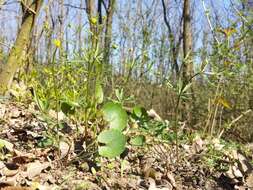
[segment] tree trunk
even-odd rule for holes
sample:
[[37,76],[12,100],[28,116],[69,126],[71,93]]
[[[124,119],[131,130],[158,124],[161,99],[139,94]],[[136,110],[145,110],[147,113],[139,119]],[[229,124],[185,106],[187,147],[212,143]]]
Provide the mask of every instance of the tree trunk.
[[96,39],[98,39],[97,32],[97,23],[96,23],[93,21],[97,19],[97,12],[95,6],[95,0],[86,0],[86,12],[89,20],[90,30],[91,33],[90,38],[92,46],[92,50],[93,49],[97,47],[98,40]]
[[[179,75],[179,67],[177,59],[178,59],[179,51],[181,43],[181,29],[180,32],[180,36],[178,40],[175,39],[175,34],[173,34],[172,28],[170,23],[167,17],[167,12],[165,2],[165,0],[162,0],[163,14],[164,21],[166,26],[168,30],[168,35],[170,46],[170,53],[169,51],[172,61],[172,72],[174,69],[176,77]],[[182,28],[181,27],[181,21],[178,27]]]
[[17,35],[17,37],[14,45],[10,52],[8,59],[6,64],[3,64],[2,68],[0,70],[0,94],[3,95],[7,92],[11,85],[13,80],[13,78],[17,70],[22,66],[27,54],[30,43],[30,35],[32,34],[32,30],[35,20],[37,14],[42,4],[43,0],[29,0],[25,1],[21,1],[23,15],[21,27]]
[[[83,23],[82,16],[82,12],[84,11],[79,11],[78,20],[79,25],[78,29],[78,33],[77,37],[78,36],[77,40],[78,44],[78,55],[81,56],[82,54],[83,41],[82,36],[82,28],[83,30],[82,25],[83,25],[82,21]],[[83,0],[81,0],[80,3],[80,7],[83,7]]]
[[[191,76],[192,77],[193,75],[193,69],[192,50],[192,37],[191,24],[190,5],[190,0],[184,0],[183,15],[183,49],[184,59],[182,65],[182,75],[183,87],[192,82]],[[190,123],[192,122],[192,118],[193,114],[192,113],[193,109],[194,97],[193,91],[193,87],[192,85],[190,89],[188,89],[188,93],[191,93],[191,96],[192,100],[187,102],[185,100],[183,103],[183,119],[188,121]]]
[[112,34],[112,20],[115,8],[116,0],[109,0],[109,4],[107,12],[106,24],[105,29],[104,48],[104,54],[103,59],[105,64],[108,66],[110,62],[110,54]]
[[191,24],[190,5],[190,0],[186,0],[184,1],[183,16],[184,21],[183,26],[183,49],[184,59],[182,67],[182,75],[184,83],[185,84],[189,82],[190,78],[193,74],[192,52],[192,37]]

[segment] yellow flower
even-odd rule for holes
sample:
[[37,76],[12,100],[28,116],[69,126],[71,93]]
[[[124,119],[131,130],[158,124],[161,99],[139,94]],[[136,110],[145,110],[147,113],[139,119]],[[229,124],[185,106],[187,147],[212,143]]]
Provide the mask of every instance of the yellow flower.
[[54,45],[59,48],[61,45],[61,41],[57,39],[54,39],[53,42]]
[[229,102],[223,98],[221,97],[220,97],[216,99],[216,102],[221,105],[225,107],[225,108],[232,109],[232,108]]
[[218,28],[218,30],[217,31],[222,33],[227,37],[229,38],[232,34],[236,33],[236,29],[232,28],[228,28],[222,29],[223,28]]
[[90,20],[93,25],[96,25],[97,23],[97,18],[96,17],[92,17]]
[[46,20],[44,23],[44,28],[47,30],[49,30],[50,27],[48,22]]

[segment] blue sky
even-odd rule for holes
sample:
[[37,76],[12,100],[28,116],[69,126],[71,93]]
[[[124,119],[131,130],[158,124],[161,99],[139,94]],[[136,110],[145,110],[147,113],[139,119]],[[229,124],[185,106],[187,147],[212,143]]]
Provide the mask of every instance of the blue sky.
[[[150,38],[154,41],[160,38],[162,34],[166,35],[167,29],[163,20],[163,14],[160,0],[119,0],[117,4],[117,11],[114,16],[113,33],[113,40],[116,45],[122,44],[122,35],[124,31],[127,33],[129,39],[134,38],[131,42],[130,46],[136,46],[136,55],[141,48],[141,39],[142,35],[140,26],[148,25],[151,33]],[[17,24],[21,22],[19,4],[15,3],[3,7],[0,11],[0,22],[1,26],[0,31],[2,35],[6,38],[5,43],[11,45],[15,40],[17,29]],[[64,19],[65,27],[65,31],[67,31],[70,51],[74,49],[79,42],[76,41],[76,33],[78,25],[77,19],[82,11],[82,39],[85,39],[88,33],[88,26],[86,14],[84,10],[69,8],[68,14]],[[237,0],[205,0],[206,6],[212,16],[211,22],[214,27],[217,23],[223,27],[227,27],[232,23],[227,22],[228,18],[233,18],[234,12],[230,11],[231,1],[237,2]],[[195,50],[202,47],[203,31],[210,31],[205,15],[202,4],[202,0],[194,0],[192,6],[194,13],[193,27],[195,32],[194,36],[195,44]],[[153,3],[157,4],[155,11],[151,9],[151,15],[157,18],[151,27],[149,22],[145,23],[136,13],[135,8],[139,2],[143,7],[143,12],[146,12],[148,7]],[[174,31],[177,31],[179,28],[176,23],[180,15],[180,1],[176,1],[177,3],[170,4],[170,9],[168,9],[169,16],[168,17]],[[45,9],[48,1],[46,0],[42,9],[37,26],[39,32],[42,28],[45,17]],[[52,14],[56,16],[59,14],[57,1],[52,1],[54,6]],[[119,60],[122,55],[120,53],[122,46],[118,50],[114,50],[114,60]],[[65,3],[80,6],[80,0],[65,0]],[[44,42],[42,38],[41,43],[40,41],[41,46],[39,51],[43,53],[45,50],[43,47]],[[129,18],[127,11],[127,6],[130,6]],[[150,53],[153,47],[154,49],[156,44],[150,47]],[[147,17],[146,20],[152,20],[152,18]],[[136,23],[132,22],[128,20],[132,21],[136,20]],[[172,2],[171,0],[167,2]],[[80,43],[85,43],[84,41]],[[129,41],[125,43],[130,43]]]

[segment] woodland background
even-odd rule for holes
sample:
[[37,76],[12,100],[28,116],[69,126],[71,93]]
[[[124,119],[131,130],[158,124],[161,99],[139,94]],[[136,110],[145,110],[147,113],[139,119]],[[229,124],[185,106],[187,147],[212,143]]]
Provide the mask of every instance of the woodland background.
[[[177,114],[182,121],[187,121],[191,125],[207,130],[216,127],[218,131],[223,133],[224,128],[234,134],[242,134],[246,140],[252,140],[252,117],[247,114],[252,107],[252,79],[252,5],[252,1],[237,1],[229,0],[221,1],[187,0],[183,1],[149,0],[130,1],[102,0],[60,1],[40,1],[1,1],[0,10],[1,36],[1,55],[2,69],[0,75],[1,80],[9,78],[8,83],[14,78],[14,73],[19,70],[16,78],[19,82],[21,76],[25,77],[25,83],[32,83],[25,75],[36,70],[40,83],[45,90],[51,85],[41,84],[50,81],[43,70],[51,67],[50,63],[57,60],[59,68],[66,63],[71,71],[66,70],[70,78],[84,80],[100,80],[103,85],[108,96],[112,96],[113,89],[120,87],[124,90],[126,97],[134,95],[138,103],[146,107],[155,109],[164,118],[170,120]],[[31,2],[38,8],[37,19],[32,21],[25,33],[27,39],[25,43],[16,44],[21,47],[14,47],[17,36],[21,35],[22,25],[28,17],[36,13],[26,7]],[[175,112],[177,97],[171,87],[179,88],[187,86],[191,85],[185,98],[179,106],[179,114]],[[27,52],[21,56],[17,55],[11,62],[9,52],[14,48]],[[7,74],[6,69],[8,64],[16,65],[13,70],[12,74]],[[75,74],[80,66],[90,74],[80,73],[79,78]],[[90,61],[94,55],[100,57],[94,61]],[[59,50],[55,50],[55,43],[58,43]],[[25,84],[34,88],[36,84]],[[58,79],[63,82],[63,78]]]
[[1,184],[31,186],[38,183],[43,186],[70,189],[88,189],[92,186],[96,189],[147,189],[151,190],[170,189],[233,189],[253,187],[252,147],[253,133],[253,0],[247,0],[67,0],[0,0],[0,166]]

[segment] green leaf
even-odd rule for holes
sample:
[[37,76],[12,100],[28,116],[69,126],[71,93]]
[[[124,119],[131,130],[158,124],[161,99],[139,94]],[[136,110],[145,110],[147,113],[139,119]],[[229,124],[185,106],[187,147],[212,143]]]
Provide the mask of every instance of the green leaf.
[[0,140],[0,150],[4,148],[4,147],[10,151],[13,151],[13,144],[5,140],[1,139]]
[[112,158],[118,156],[125,150],[126,138],[120,131],[114,129],[110,129],[101,132],[98,137],[98,142],[105,144],[104,146],[100,146],[98,149],[100,155],[105,157]]
[[182,93],[183,93],[187,92],[190,87],[191,87],[192,83],[189,83],[183,88]]
[[39,100],[41,108],[42,108],[42,111],[44,111],[48,110],[49,106],[49,104],[48,100]]
[[115,129],[121,131],[126,127],[127,123],[127,117],[128,117],[126,112],[122,107],[120,104],[111,102],[109,102],[105,104],[102,109],[102,112],[105,120],[108,122],[111,129]]
[[124,95],[123,89],[116,89],[115,92],[115,94],[117,98],[120,102],[123,100],[123,93]]
[[43,148],[52,146],[54,143],[54,141],[50,138],[46,137],[42,139],[38,142],[38,147],[39,147]]
[[148,117],[147,113],[145,109],[145,108],[139,106],[135,106],[133,109],[133,112],[135,116],[139,118],[143,117],[145,117],[143,118]]
[[74,114],[75,112],[75,106],[72,106],[74,105],[69,102],[61,102],[61,109],[64,114]]
[[95,96],[95,97],[97,101],[97,103],[101,104],[103,101],[104,96],[103,91],[102,85],[100,83],[96,83]]
[[48,100],[44,100],[40,99],[38,95],[37,94],[36,90],[33,90],[34,95],[34,99],[37,105],[41,111],[46,112],[44,111],[48,110],[49,106],[49,104]]
[[137,106],[136,105],[133,109],[133,113],[138,117],[141,117],[142,116],[142,112],[141,107]]
[[139,136],[132,137],[130,141],[130,145],[131,144],[135,146],[143,146],[143,145],[145,142],[145,136],[141,135],[137,135]]

